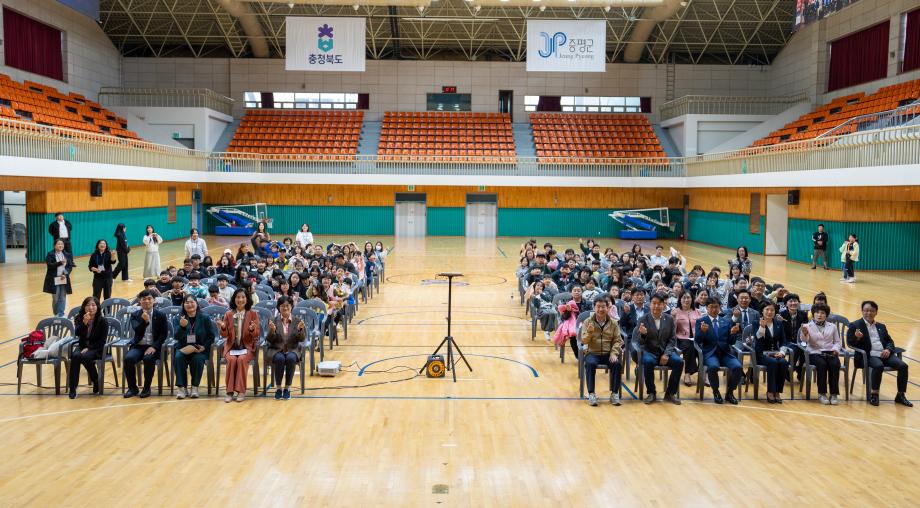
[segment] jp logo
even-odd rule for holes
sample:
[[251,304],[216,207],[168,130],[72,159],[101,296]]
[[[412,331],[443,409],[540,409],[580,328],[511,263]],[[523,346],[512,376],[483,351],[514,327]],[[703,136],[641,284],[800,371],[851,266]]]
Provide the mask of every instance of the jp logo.
[[551,36],[545,32],[541,32],[540,35],[543,39],[544,45],[544,49],[538,51],[539,55],[544,58],[548,58],[554,54],[559,47],[564,46],[567,41],[567,36],[562,32],[557,32]]
[[318,49],[324,52],[330,52],[333,48],[333,27],[326,24],[318,27],[318,38],[317,45]]

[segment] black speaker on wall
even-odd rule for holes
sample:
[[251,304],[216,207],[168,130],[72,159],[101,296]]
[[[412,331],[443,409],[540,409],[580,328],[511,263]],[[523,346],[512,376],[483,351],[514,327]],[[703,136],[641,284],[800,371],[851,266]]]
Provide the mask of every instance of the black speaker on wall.
[[90,181],[90,193],[91,197],[102,197],[102,181]]
[[787,203],[790,205],[798,205],[800,197],[800,190],[790,190],[788,193],[788,198]]

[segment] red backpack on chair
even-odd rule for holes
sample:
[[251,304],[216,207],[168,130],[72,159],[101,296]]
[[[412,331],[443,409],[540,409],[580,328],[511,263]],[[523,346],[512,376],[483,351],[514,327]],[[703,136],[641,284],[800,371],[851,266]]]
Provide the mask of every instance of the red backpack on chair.
[[34,352],[38,350],[44,346],[46,339],[42,330],[34,330],[20,341],[24,344],[23,351],[23,357],[27,359],[31,359]]

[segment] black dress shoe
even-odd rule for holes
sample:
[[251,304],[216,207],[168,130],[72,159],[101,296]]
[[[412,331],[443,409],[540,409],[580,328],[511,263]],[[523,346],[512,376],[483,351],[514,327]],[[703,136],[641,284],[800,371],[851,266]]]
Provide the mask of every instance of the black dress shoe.
[[93,389],[92,393],[95,395],[100,395],[102,394],[101,390],[98,386],[94,386]]
[[77,398],[77,394],[74,390],[73,392],[69,392],[68,395],[70,399],[74,399]]
[[877,394],[871,394],[869,398],[869,401],[870,405],[875,406],[879,406],[879,398]]
[[895,399],[895,403],[901,404],[907,407],[913,407],[913,406],[912,402],[907,399],[905,394],[902,392],[903,393],[898,393],[898,394]]
[[143,398],[147,398],[150,397],[151,393],[150,389],[148,388],[144,388],[140,393],[139,397],[143,399]]
[[650,404],[656,401],[657,400],[656,393],[652,392],[654,393],[648,393],[645,398],[644,401],[645,404]]
[[666,394],[664,398],[665,400],[670,402],[675,405],[681,405],[682,403],[679,397],[675,394]]
[[136,396],[139,394],[135,391],[130,389],[124,393],[123,397],[127,399],[127,398],[131,398]]
[[737,405],[739,403],[737,399],[734,397],[733,393],[729,392],[725,397],[725,401],[733,405]]
[[717,390],[713,390],[713,399],[716,404],[723,404],[723,399],[719,391]]

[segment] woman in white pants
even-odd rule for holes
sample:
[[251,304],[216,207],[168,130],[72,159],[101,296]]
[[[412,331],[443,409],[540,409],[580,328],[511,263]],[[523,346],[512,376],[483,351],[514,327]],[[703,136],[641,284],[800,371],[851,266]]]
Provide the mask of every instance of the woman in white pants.
[[159,248],[162,238],[155,231],[152,225],[146,225],[146,233],[143,239],[146,249],[143,275],[145,279],[148,278],[158,278],[160,271],[160,263]]

